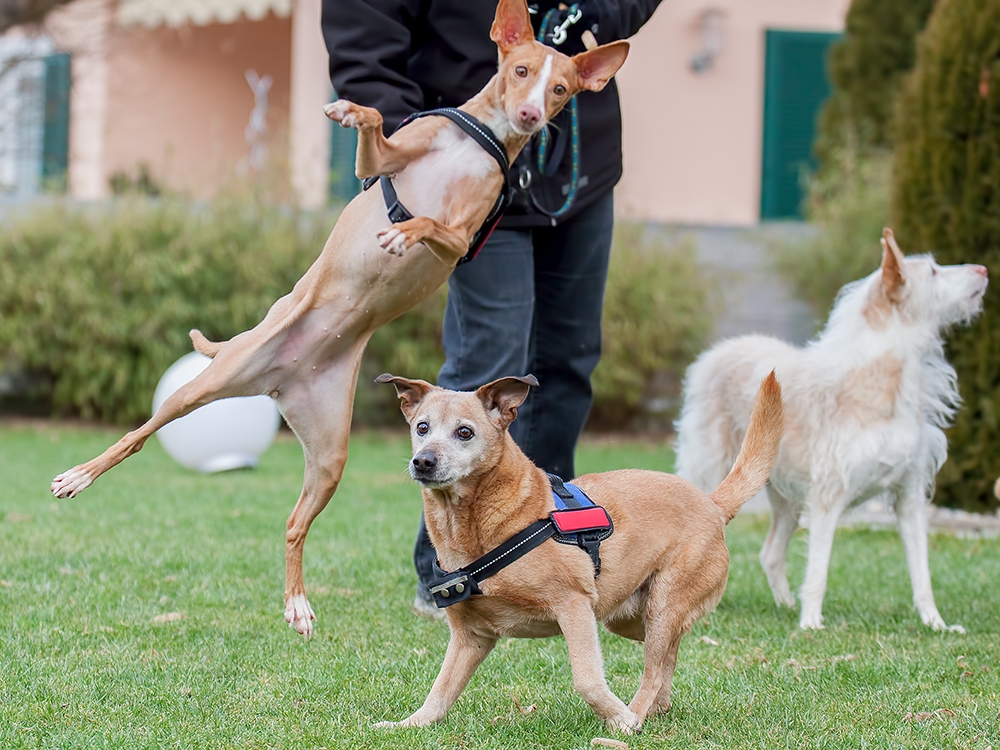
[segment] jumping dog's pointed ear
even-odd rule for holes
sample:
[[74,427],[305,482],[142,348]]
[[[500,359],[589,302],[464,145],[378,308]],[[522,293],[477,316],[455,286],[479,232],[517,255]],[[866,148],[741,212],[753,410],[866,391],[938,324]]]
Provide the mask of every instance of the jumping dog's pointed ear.
[[578,85],[581,90],[600,91],[617,72],[623,64],[629,51],[629,42],[622,40],[606,44],[576,55],[572,59],[576,67],[578,76]]
[[534,36],[526,0],[500,0],[497,6],[495,18],[491,28],[490,37],[497,45],[502,55],[514,47],[534,40]]
[[531,374],[524,377],[505,377],[492,382],[477,389],[476,393],[488,414],[497,416],[502,429],[506,429],[516,417],[518,408],[526,399],[530,387],[538,385],[538,380]]
[[896,303],[901,299],[905,282],[903,271],[903,265],[904,257],[895,240],[892,230],[884,227],[881,243],[883,251],[882,267],[882,289],[887,299]]
[[393,383],[401,403],[401,410],[408,421],[417,407],[434,386],[422,380],[411,380],[395,376],[385,372],[375,379],[375,383]]

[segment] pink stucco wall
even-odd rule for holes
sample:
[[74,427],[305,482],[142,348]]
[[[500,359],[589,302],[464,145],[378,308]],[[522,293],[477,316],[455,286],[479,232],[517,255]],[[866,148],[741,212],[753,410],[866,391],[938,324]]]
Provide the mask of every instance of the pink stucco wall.
[[[655,221],[721,225],[752,225],[759,220],[764,82],[764,51],[766,28],[806,31],[841,31],[850,0],[666,0],[634,39],[631,54],[617,78],[623,101],[625,152],[624,176],[615,195],[619,215]],[[724,10],[722,51],[710,70],[698,75],[690,69],[690,58],[703,47],[698,17],[709,6]]]
[[104,172],[105,180],[118,170],[134,173],[139,163],[148,163],[155,178],[200,197],[235,176],[237,165],[248,153],[244,133],[255,100],[244,74],[249,67],[274,79],[269,94],[268,124],[273,156],[287,158],[291,52],[291,20],[270,15],[259,21],[152,29],[135,28],[115,29],[108,46],[109,77]]
[[[329,126],[319,111],[328,93],[325,50],[318,32],[318,0],[293,0],[293,19],[267,16],[265,20],[150,30],[112,26],[91,53],[75,57],[70,179],[75,195],[98,198],[115,170],[133,171],[141,161],[149,164],[155,176],[170,185],[203,195],[230,177],[247,151],[243,133],[254,101],[243,74],[250,67],[275,78],[269,101],[272,151],[277,160],[291,159],[291,178],[300,197],[309,205],[323,202]],[[637,219],[694,224],[751,225],[759,220],[764,82],[765,30],[841,31],[850,0],[664,0],[654,16],[633,40],[632,53],[618,77],[624,116],[625,170],[615,196],[618,215]],[[701,75],[691,71],[690,60],[704,45],[699,18],[708,7],[723,10],[722,48],[712,67]],[[79,0],[70,7],[94,8],[108,0]]]

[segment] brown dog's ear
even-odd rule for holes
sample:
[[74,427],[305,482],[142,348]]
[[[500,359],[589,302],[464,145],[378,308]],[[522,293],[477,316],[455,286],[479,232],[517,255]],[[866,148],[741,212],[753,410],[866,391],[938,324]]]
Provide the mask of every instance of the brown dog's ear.
[[375,379],[375,383],[393,383],[401,403],[401,410],[408,421],[416,408],[434,386],[422,380],[410,380],[405,378],[394,376],[388,373],[383,373]]
[[597,91],[602,90],[624,63],[629,50],[629,43],[623,40],[619,40],[576,55],[572,59],[577,69],[579,89]]
[[903,263],[904,257],[895,241],[892,229],[884,228],[882,237],[880,241],[883,249],[882,270],[882,289],[887,299],[897,303],[902,297],[905,281],[903,270]]
[[500,0],[497,6],[495,18],[490,31],[490,37],[497,45],[501,54],[505,54],[515,46],[529,42],[534,41],[534,36],[526,0]]
[[524,377],[505,377],[492,382],[477,389],[476,393],[487,412],[492,415],[496,413],[502,429],[506,429],[516,417],[518,408],[526,399],[530,387],[538,385],[538,380],[531,374]]

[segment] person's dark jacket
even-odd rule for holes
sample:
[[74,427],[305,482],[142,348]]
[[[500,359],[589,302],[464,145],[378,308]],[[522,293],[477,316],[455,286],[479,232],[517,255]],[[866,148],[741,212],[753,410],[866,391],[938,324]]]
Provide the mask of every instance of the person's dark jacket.
[[[381,112],[387,135],[410,113],[438,107],[459,106],[481,90],[497,70],[497,48],[488,36],[496,8],[496,0],[322,0],[322,28],[330,56],[330,79],[338,96]],[[577,94],[580,150],[577,194],[571,208],[559,217],[561,221],[605,195],[622,177],[621,118],[617,88],[613,80],[602,91]],[[547,150],[554,158],[540,176],[537,161],[537,136],[524,150],[511,171],[511,184],[516,187],[514,201],[500,225],[507,228],[549,225],[555,221],[532,207],[528,194],[517,185],[524,169],[532,170],[530,190],[536,204],[551,213],[562,207],[568,192],[572,165],[568,105],[549,131],[553,139]],[[631,36],[647,21],[661,0],[588,0],[578,4],[584,16],[568,29],[568,39],[557,48],[570,55],[584,50],[580,34],[589,28],[601,44]],[[559,2],[529,2],[536,31],[548,11],[557,8]],[[565,17],[565,11],[555,11],[549,18],[548,29]]]

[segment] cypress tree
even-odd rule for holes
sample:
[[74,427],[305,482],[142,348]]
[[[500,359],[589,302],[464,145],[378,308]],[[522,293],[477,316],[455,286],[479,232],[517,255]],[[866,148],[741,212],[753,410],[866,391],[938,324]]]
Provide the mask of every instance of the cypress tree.
[[1000,473],[1000,189],[1000,0],[940,0],[918,44],[916,65],[899,100],[895,127],[896,149],[892,205],[900,245],[906,252],[931,251],[942,264],[975,263],[986,265],[993,280],[984,300],[984,312],[970,328],[958,328],[948,336],[947,353],[957,372],[964,405],[948,433],[949,458],[938,477],[936,503],[973,510],[996,508],[993,486]]
[[924,27],[936,0],[853,0],[847,13],[844,36],[830,48],[828,68],[833,92],[821,112],[815,150],[823,168],[830,162],[830,150],[842,145],[845,139],[850,139],[864,152],[870,147],[885,147],[891,144],[891,123],[895,100],[903,75],[913,67],[915,56],[915,38]]

